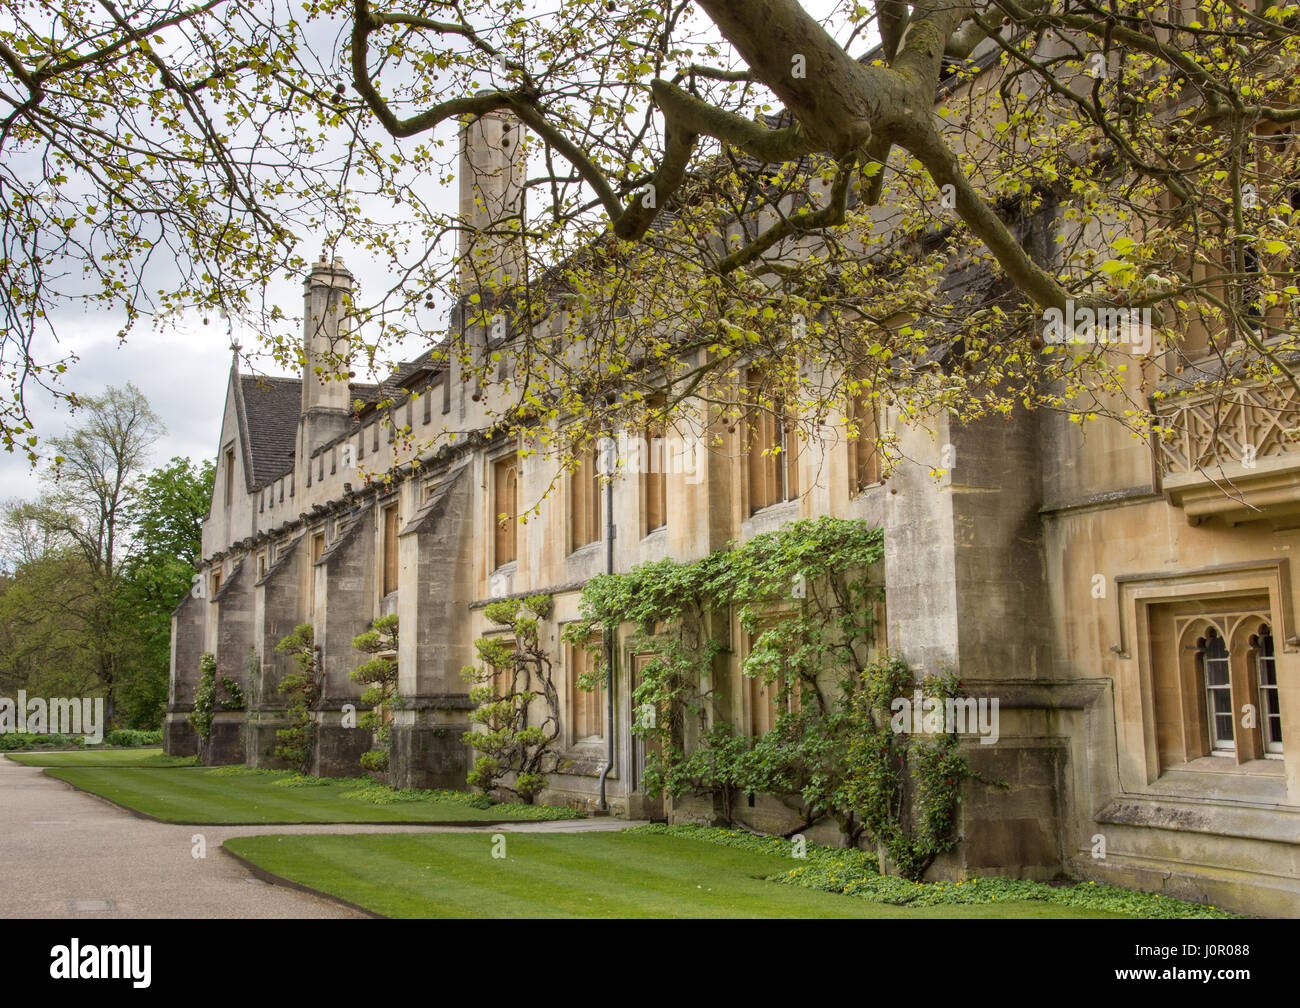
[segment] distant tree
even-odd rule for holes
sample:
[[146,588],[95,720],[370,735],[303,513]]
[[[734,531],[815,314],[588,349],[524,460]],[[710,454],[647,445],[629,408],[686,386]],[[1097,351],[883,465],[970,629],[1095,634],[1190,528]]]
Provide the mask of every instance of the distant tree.
[[122,721],[129,727],[156,727],[166,703],[170,663],[171,614],[191,586],[201,552],[202,523],[210,504],[215,466],[210,459],[197,466],[189,459],[177,457],[137,480],[126,513],[130,534],[130,549],[123,563],[119,597],[122,607],[122,633],[133,645],[123,676],[120,697]]
[[87,625],[80,615],[88,605],[91,591],[91,574],[84,558],[58,530],[51,527],[47,510],[31,502],[9,501],[0,512],[0,569],[0,694],[12,697],[18,688],[43,696],[78,696],[97,692],[99,685],[92,648],[87,645]]
[[75,629],[78,657],[84,656],[104,694],[107,717],[112,721],[126,658],[135,652],[134,629],[122,592],[123,559],[130,540],[131,511],[141,491],[134,481],[148,461],[149,450],[165,430],[140,390],[129,384],[124,389],[108,389],[104,394],[82,399],[81,421],[62,436],[48,442],[59,454],[54,468],[47,476],[44,495],[17,517],[35,524],[38,531],[22,533],[28,543],[58,544],[43,557],[42,568],[52,562],[62,577],[43,587],[49,594],[32,593],[31,600],[21,607],[20,619],[56,618],[39,610],[56,602],[59,618]]

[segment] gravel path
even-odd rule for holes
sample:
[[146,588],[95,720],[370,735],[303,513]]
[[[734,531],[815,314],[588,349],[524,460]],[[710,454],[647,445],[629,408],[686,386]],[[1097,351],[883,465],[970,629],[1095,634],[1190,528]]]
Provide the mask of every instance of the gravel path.
[[[624,829],[637,823],[612,818],[470,827],[339,825],[259,826],[177,826],[147,821],[31,768],[0,757],[0,918],[358,918],[364,915],[336,903],[251,877],[247,868],[221,851],[221,843],[230,837],[270,834],[428,832],[577,832]],[[207,856],[194,856],[201,836]]]

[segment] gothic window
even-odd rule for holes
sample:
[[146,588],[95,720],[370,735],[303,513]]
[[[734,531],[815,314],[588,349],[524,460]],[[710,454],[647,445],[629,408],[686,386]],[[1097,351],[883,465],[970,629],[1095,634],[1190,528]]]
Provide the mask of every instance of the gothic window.
[[750,513],[781,502],[792,500],[798,496],[797,469],[797,438],[780,397],[765,407],[762,403],[763,375],[761,369],[751,368],[747,377],[746,398],[750,404],[745,422],[748,482]]
[[387,596],[398,589],[398,541],[399,517],[398,507],[396,503],[384,508],[383,539],[383,595]]
[[595,450],[590,448],[582,454],[579,465],[570,478],[569,494],[570,514],[571,551],[601,540],[601,481]]
[[308,595],[308,620],[314,622],[314,617],[316,597],[316,574],[315,565],[322,557],[325,550],[325,535],[322,531],[312,535],[310,545],[310,558],[311,562],[307,573],[309,590]]
[[[662,420],[651,420],[644,429],[645,457],[640,460],[644,470],[643,482],[645,498],[645,533],[649,533],[667,525],[667,483],[665,470],[667,461],[664,436],[665,427]],[[664,397],[657,396],[650,399],[647,404],[649,411],[661,410],[664,406]]]
[[225,448],[225,506],[229,507],[233,504],[235,469],[235,455],[233,446]]
[[1211,609],[1198,601],[1174,602],[1153,607],[1150,628],[1153,656],[1154,724],[1162,767],[1175,767],[1206,756],[1226,758],[1239,765],[1282,756],[1284,699],[1279,687],[1278,650],[1266,597],[1256,596],[1225,600]]
[[577,646],[567,645],[569,669],[569,708],[571,724],[571,741],[575,743],[603,738],[604,734],[605,702],[605,691],[602,683],[591,690],[580,689],[579,682],[581,677],[595,670],[594,656],[586,646]]
[[876,443],[879,427],[875,405],[864,391],[849,395],[847,420],[853,429],[848,435],[848,473],[850,498],[855,497],[868,487],[880,482],[880,467]]
[[1268,624],[1262,624],[1252,641],[1256,654],[1256,668],[1259,697],[1259,721],[1263,743],[1266,754],[1279,754],[1283,753],[1282,721],[1273,634]]
[[494,544],[494,569],[516,561],[518,528],[517,495],[518,460],[515,454],[496,461],[493,465],[493,510]]
[[1215,751],[1233,751],[1235,747],[1233,706],[1231,692],[1231,668],[1228,650],[1225,642],[1214,627],[1210,627],[1202,641],[1201,655],[1204,687],[1206,691],[1210,748]]
[[768,629],[781,618],[777,611],[766,616],[755,630],[744,634],[745,648],[742,666],[742,678],[749,704],[749,736],[760,737],[772,729],[783,713],[798,713],[801,706],[799,683],[794,683],[788,691],[785,661],[781,660],[779,667],[772,676],[772,669],[756,670],[757,674],[750,676],[744,674],[743,667],[753,653],[755,646]]

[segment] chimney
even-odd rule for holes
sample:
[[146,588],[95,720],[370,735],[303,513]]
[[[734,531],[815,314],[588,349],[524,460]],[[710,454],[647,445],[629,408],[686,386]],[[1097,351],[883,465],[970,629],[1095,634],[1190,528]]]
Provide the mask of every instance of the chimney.
[[522,252],[518,235],[522,231],[524,159],[519,153],[524,129],[514,116],[501,112],[492,112],[462,126],[459,135],[460,156],[459,177],[461,231],[458,246],[462,295],[482,289],[486,295],[511,287],[522,278]]
[[304,283],[304,333],[303,337],[304,365],[300,425],[299,458],[304,465],[313,450],[344,433],[350,426],[352,413],[349,388],[350,328],[345,300],[352,293],[353,277],[340,258],[329,259],[324,252],[314,265]]

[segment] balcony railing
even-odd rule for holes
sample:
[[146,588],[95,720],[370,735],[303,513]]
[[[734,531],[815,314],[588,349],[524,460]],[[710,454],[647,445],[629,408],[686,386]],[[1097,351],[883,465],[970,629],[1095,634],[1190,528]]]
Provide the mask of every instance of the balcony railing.
[[1210,392],[1172,395],[1156,405],[1162,431],[1156,438],[1157,462],[1162,489],[1171,503],[1183,508],[1193,525],[1208,517],[1219,517],[1234,524],[1300,512],[1300,395],[1288,380],[1275,381]]

